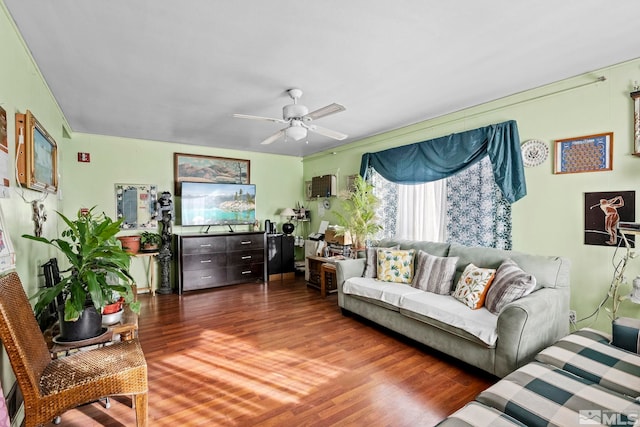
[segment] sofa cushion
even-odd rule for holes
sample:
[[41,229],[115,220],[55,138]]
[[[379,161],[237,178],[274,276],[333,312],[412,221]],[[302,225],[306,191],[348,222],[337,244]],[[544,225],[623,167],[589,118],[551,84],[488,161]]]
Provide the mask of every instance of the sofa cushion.
[[[595,419],[586,418],[604,414],[616,416],[619,425],[634,425],[635,418],[640,412],[640,405],[631,398],[607,389],[586,379],[577,376],[561,369],[537,362],[530,362],[507,376],[478,395],[475,400],[505,413],[529,426],[577,426],[583,424],[594,424]],[[599,426],[602,422],[596,422]]]
[[580,330],[561,339],[553,345],[540,352],[534,359],[557,367],[585,378],[607,388],[635,398],[640,396],[640,358],[637,354],[626,351],[609,344],[608,339],[599,332],[591,329],[586,328]]
[[403,283],[407,284],[412,282],[414,269],[414,260],[415,250],[410,250],[377,249],[377,275],[379,280],[388,282]]
[[468,264],[473,262],[477,265],[481,265],[488,268],[498,268],[503,261],[507,259],[512,259],[525,271],[536,277],[536,286],[535,290],[545,287],[550,287],[554,288],[558,287],[567,288],[570,284],[570,261],[566,258],[554,256],[548,256],[532,255],[516,251],[482,247],[469,247],[454,243],[452,243],[447,256],[456,256],[460,258],[457,268],[457,272],[461,273]]
[[344,282],[342,289],[343,293],[367,298],[373,300],[381,301],[394,307],[399,307],[401,299],[405,295],[424,292],[417,289],[409,285],[396,283],[378,281],[370,278],[353,277]]
[[457,257],[440,257],[428,254],[427,252],[420,250],[417,255],[416,266],[416,270],[412,285],[419,289],[443,295],[450,295],[456,270]]
[[369,278],[377,278],[377,249],[399,249],[399,245],[395,246],[386,248],[380,247],[367,247],[365,252],[366,256],[366,262],[364,271],[362,277]]
[[511,259],[506,259],[496,271],[495,277],[486,295],[485,304],[486,308],[491,312],[495,314],[499,314],[500,310],[507,304],[531,293],[534,289],[536,285],[536,280],[534,276],[525,272]]
[[452,296],[472,309],[478,309],[483,306],[486,294],[495,276],[496,269],[484,268],[478,267],[471,263],[464,270],[458,281],[454,292]]
[[464,331],[477,338],[489,347],[495,346],[497,339],[497,325],[498,317],[491,313],[485,307],[477,310],[471,310],[460,306],[459,302],[451,296],[418,291],[418,293],[407,293],[401,296],[399,304],[402,314],[420,321],[420,316],[427,317]]

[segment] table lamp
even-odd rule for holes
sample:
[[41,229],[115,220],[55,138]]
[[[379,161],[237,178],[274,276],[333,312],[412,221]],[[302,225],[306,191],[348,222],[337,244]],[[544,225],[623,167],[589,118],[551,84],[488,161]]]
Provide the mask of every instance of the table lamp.
[[284,234],[288,235],[292,234],[295,228],[293,224],[291,223],[291,219],[296,216],[296,214],[292,208],[286,208],[281,211],[280,216],[287,219],[287,222],[282,225],[282,230]]

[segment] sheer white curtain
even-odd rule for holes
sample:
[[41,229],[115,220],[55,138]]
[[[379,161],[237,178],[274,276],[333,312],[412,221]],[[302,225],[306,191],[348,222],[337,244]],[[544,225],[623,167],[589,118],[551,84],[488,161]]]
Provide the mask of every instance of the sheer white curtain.
[[447,189],[446,179],[434,182],[412,185],[399,185],[386,180],[374,170],[371,170],[370,175],[374,190],[374,194],[380,199],[381,203],[376,212],[379,222],[384,227],[375,237],[376,241],[383,238],[396,238],[445,242],[447,237],[446,225],[447,211],[446,203],[447,195]]
[[398,185],[398,201],[396,229],[396,237],[403,239],[420,240],[442,242],[446,241],[446,202],[447,198],[446,179],[438,181],[412,185]]

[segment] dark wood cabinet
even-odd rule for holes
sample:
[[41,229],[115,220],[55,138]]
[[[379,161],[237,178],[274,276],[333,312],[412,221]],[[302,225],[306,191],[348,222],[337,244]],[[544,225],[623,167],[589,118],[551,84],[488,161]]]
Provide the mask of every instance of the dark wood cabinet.
[[260,281],[266,281],[266,269],[265,258],[266,244],[264,232],[238,232],[231,234],[179,234],[174,236],[174,241],[177,282],[178,292],[210,288],[240,283]]
[[295,237],[291,235],[275,234],[271,234],[267,236],[267,249],[268,257],[267,268],[269,280],[291,279],[295,277]]
[[328,258],[316,256],[307,256],[307,263],[309,272],[309,276],[307,281],[307,285],[318,289],[321,291],[321,296],[324,297],[329,293],[337,292],[337,286],[335,264],[336,261],[345,258],[335,257]]

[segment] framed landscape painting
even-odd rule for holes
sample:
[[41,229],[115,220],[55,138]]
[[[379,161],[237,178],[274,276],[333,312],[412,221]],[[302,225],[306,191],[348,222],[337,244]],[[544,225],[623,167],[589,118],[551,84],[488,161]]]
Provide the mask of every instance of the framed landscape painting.
[[174,191],[177,196],[180,196],[180,183],[185,181],[196,182],[229,183],[232,184],[250,184],[250,161],[248,160],[179,153],[174,153],[174,182],[175,186]]

